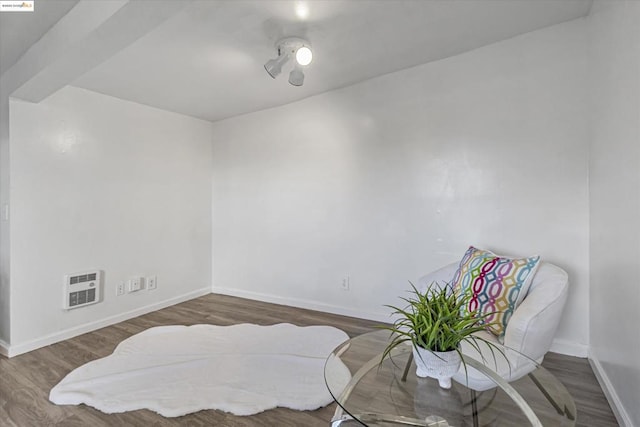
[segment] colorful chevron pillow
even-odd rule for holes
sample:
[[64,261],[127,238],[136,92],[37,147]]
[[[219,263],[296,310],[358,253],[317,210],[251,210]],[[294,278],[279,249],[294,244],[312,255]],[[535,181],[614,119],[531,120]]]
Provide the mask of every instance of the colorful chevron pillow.
[[470,246],[463,257],[455,274],[452,283],[455,293],[471,297],[468,302],[463,309],[466,313],[475,312],[479,315],[494,313],[482,320],[488,325],[487,329],[500,338],[504,337],[506,327],[514,311],[524,298],[540,262],[540,257],[536,256],[525,258],[513,258],[499,256],[489,251],[483,250]]

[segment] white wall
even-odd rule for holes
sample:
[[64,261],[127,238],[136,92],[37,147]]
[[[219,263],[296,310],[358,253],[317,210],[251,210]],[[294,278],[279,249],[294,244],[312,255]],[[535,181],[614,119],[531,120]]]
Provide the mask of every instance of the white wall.
[[[107,323],[147,308],[210,292],[211,276],[211,123],[71,87],[66,87],[38,105],[12,99],[10,106],[11,122],[11,349],[14,354]],[[105,271],[106,284],[104,303],[69,311],[62,310],[63,276],[67,273],[99,268]],[[133,275],[158,275],[158,290],[115,297],[116,283]]]
[[592,137],[590,171],[591,266],[590,357],[622,425],[640,427],[640,333],[637,328],[640,323],[640,283],[638,279],[640,270],[640,3],[635,1],[599,1],[594,4],[589,19],[591,86],[593,101]]
[[[588,339],[588,157],[586,65],[586,25],[582,19],[520,36],[448,59],[400,71],[288,105],[214,123],[213,164],[213,275],[214,291],[387,320],[384,304],[395,304],[411,280],[442,265],[460,259],[469,243],[515,255],[537,254],[567,270],[571,280],[571,296],[557,336],[556,350],[585,356]],[[351,291],[345,292],[339,287],[345,274],[351,276]]]

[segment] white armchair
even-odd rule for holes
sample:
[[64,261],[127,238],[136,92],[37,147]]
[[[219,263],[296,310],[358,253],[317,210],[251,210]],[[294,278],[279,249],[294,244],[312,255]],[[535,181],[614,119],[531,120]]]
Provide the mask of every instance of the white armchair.
[[[559,323],[568,293],[568,277],[566,272],[553,264],[543,262],[539,267],[524,299],[514,312],[505,330],[504,345],[516,352],[506,352],[509,363],[499,354],[495,358],[488,345],[478,341],[479,346],[483,354],[479,355],[477,350],[467,344],[462,344],[462,353],[478,360],[486,360],[490,367],[508,382],[517,380],[533,370],[536,365],[517,354],[522,354],[540,364],[550,348]],[[497,386],[494,382],[473,368],[468,367],[466,372],[463,366],[453,379],[477,391],[483,391]],[[458,266],[457,261],[420,278],[416,284],[417,289],[423,291],[434,282],[441,284],[451,281]],[[482,338],[498,343],[497,337],[489,332],[482,332]]]

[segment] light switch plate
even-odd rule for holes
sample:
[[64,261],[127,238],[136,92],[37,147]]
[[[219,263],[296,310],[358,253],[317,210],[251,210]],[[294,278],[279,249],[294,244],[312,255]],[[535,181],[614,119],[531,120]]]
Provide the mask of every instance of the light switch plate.
[[142,277],[132,277],[129,281],[129,287],[128,291],[131,292],[129,293],[139,291],[142,287]]

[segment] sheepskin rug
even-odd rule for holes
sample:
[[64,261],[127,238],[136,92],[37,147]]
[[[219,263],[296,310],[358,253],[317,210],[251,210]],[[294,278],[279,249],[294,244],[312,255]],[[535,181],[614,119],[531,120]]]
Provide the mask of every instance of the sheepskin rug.
[[[198,325],[190,326],[166,326],[150,328],[121,342],[110,356],[87,363],[69,374],[49,392],[51,402],[61,405],[86,404],[106,413],[118,413],[146,408],[166,417],[175,417],[206,409],[216,409],[239,415],[251,415],[276,407],[283,407],[299,410],[313,410],[330,404],[333,400],[326,387],[324,377],[324,363],[329,354],[349,337],[342,330],[326,326],[297,327],[291,324],[278,324],[270,326],[240,324],[231,326]],[[346,385],[351,377],[345,365],[341,381]]]

